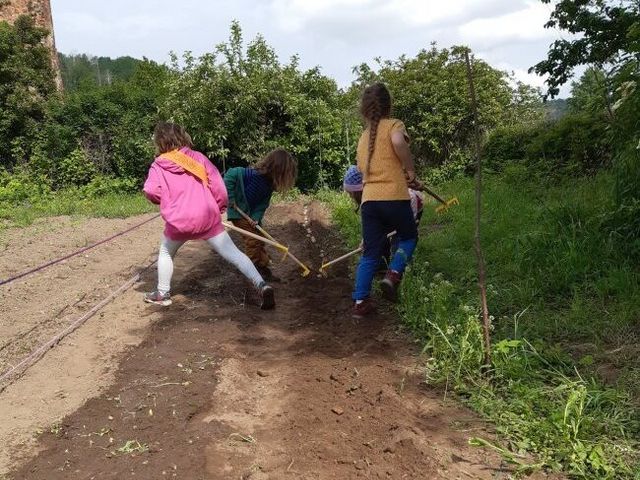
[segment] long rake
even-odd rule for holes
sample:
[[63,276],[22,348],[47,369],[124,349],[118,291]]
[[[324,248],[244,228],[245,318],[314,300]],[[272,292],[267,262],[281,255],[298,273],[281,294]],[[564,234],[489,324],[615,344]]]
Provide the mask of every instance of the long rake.
[[454,205],[459,205],[459,201],[457,197],[453,197],[449,200],[445,200],[433,191],[427,187],[423,185],[420,190],[425,192],[439,202],[442,204],[435,209],[436,213],[440,213],[444,212]]
[[[359,247],[359,248],[345,254],[331,261],[324,263],[321,267],[319,271],[323,276],[327,276],[326,269],[331,266],[341,262],[363,251],[363,247]],[[393,237],[398,232],[394,231],[387,234],[387,238]]]
[[259,236],[247,231],[234,226],[237,230],[235,231],[241,230],[247,234],[253,238],[260,240],[265,237],[272,242],[271,245],[274,246],[284,252],[285,256],[289,258],[302,268],[301,276],[306,277],[310,275],[311,271],[308,267],[289,251],[288,247],[285,247],[281,244],[264,229],[258,224],[248,215],[235,205],[233,207],[243,218],[251,223],[255,223],[255,227],[264,237]]

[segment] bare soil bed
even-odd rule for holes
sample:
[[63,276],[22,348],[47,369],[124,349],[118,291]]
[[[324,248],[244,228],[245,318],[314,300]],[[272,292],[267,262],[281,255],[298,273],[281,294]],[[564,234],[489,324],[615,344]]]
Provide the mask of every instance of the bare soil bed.
[[[202,242],[190,242],[177,254],[173,290],[174,304],[164,310],[142,304],[141,293],[154,287],[156,272],[150,269],[136,287],[122,296],[70,336],[0,395],[0,441],[5,447],[0,457],[0,478],[13,479],[271,479],[488,479],[509,478],[499,456],[467,445],[469,436],[492,437],[481,420],[425,385],[418,351],[390,312],[359,322],[349,317],[351,282],[346,264],[332,269],[329,278],[302,278],[294,264],[277,262],[273,270],[284,279],[276,287],[277,310],[260,312],[256,296],[238,273],[232,270]],[[162,222],[156,220],[112,244],[0,290],[2,297],[2,344],[10,344],[0,358],[3,368],[14,362],[50,334],[150,262],[156,250]],[[140,218],[120,221],[90,220],[83,222],[49,220],[57,232],[45,227],[43,243],[35,227],[8,233],[0,273],[1,277],[132,225]],[[343,250],[321,204],[299,202],[275,205],[269,212],[268,230],[308,264],[318,269],[321,253],[330,258]],[[34,327],[35,336],[21,335]]]

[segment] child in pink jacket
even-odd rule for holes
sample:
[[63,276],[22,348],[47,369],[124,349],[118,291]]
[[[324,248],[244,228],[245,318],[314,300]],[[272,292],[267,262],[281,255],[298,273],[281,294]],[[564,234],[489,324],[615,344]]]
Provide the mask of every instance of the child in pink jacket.
[[187,240],[204,239],[219,255],[232,264],[255,285],[262,297],[261,309],[270,309],[275,307],[274,291],[263,279],[249,258],[237,248],[224,229],[221,216],[226,211],[228,200],[224,182],[218,170],[204,155],[191,149],[192,140],[186,131],[178,125],[161,121],[155,128],[154,139],[158,156],[151,166],[144,187],[144,193],[150,201],[160,206],[161,215],[165,222],[165,227],[161,242],[158,260],[158,283],[156,291],[144,295],[145,302],[166,306],[171,305],[170,286],[173,270],[173,259],[177,251]]

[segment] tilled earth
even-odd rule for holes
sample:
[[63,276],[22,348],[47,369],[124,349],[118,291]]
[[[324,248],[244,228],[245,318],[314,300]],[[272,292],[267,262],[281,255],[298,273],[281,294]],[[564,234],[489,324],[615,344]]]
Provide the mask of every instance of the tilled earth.
[[[420,358],[410,338],[399,330],[397,319],[389,312],[358,322],[349,317],[351,283],[347,264],[335,267],[327,278],[302,277],[294,264],[275,258],[275,271],[284,280],[276,285],[277,310],[262,313],[256,297],[243,278],[200,242],[190,242],[176,256],[172,307],[161,309],[141,304],[141,293],[154,288],[155,272],[146,272],[141,283],[65,341],[0,396],[3,422],[12,422],[11,408],[32,409],[43,423],[43,404],[55,405],[54,387],[66,377],[50,361],[55,352],[82,343],[79,355],[91,349],[92,337],[82,334],[95,321],[106,327],[100,339],[101,349],[109,339],[109,325],[120,325],[127,319],[144,317],[146,328],[111,360],[93,357],[92,362],[113,362],[113,372],[107,381],[98,375],[85,403],[74,404],[58,422],[52,416],[35,444],[15,437],[26,436],[26,428],[0,431],[0,440],[10,445],[7,479],[224,479],[493,479],[510,477],[498,456],[468,445],[469,436],[491,437],[483,422],[466,410],[442,398],[443,394],[426,386]],[[308,264],[318,269],[322,254],[329,258],[344,252],[321,204],[295,202],[273,206],[268,212],[270,232]],[[87,288],[100,274],[99,265],[128,273],[154,251],[162,224],[155,222],[128,237],[125,245],[135,245],[141,257],[121,269],[117,260],[96,253],[85,281]],[[15,320],[5,342],[34,326]],[[42,395],[33,391],[36,372],[44,386]],[[14,294],[24,287],[16,284]]]

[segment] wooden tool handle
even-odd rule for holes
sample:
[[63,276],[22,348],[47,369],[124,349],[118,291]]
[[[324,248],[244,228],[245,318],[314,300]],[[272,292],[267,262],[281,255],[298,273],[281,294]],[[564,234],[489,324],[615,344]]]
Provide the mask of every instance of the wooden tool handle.
[[272,241],[276,241],[274,237],[273,237],[267,232],[256,222],[247,214],[241,210],[238,206],[234,204],[233,207],[243,218],[252,224],[256,223],[255,224],[255,228],[266,237]]
[[248,231],[240,228],[230,223],[226,222],[222,222],[223,226],[228,229],[235,231],[241,234],[255,239],[279,249],[288,252],[288,247],[285,246],[279,243]]
[[[291,253],[289,252],[288,248],[284,247],[285,249],[276,246],[275,244],[281,245],[270,234],[259,225],[257,223],[256,226],[257,230],[263,234],[266,238],[272,242],[271,244],[284,251],[285,251],[286,255],[290,258],[303,269],[302,275],[306,277],[310,274],[310,269],[296,257]],[[248,221],[253,224],[254,223],[253,219],[234,204],[233,208],[237,210],[240,215]],[[248,235],[254,238],[261,239],[265,237],[254,236],[256,234]],[[252,233],[244,231],[247,233]]]

